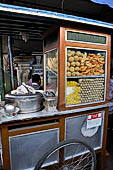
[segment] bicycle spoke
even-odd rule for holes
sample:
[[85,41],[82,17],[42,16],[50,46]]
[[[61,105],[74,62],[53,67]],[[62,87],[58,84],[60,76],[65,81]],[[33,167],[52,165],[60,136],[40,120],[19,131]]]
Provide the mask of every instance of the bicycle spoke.
[[79,165],[79,164],[81,161],[84,155],[82,154],[79,159],[78,158],[76,162],[73,163],[77,163],[77,162],[79,163],[75,166]]
[[[38,168],[34,170],[39,170],[40,170],[40,167],[40,166],[46,164],[44,165],[48,164],[48,166],[43,168],[41,168],[41,170],[75,170],[95,170],[95,156],[94,151],[90,148],[92,147],[88,146],[82,142],[77,142],[74,140],[68,140],[70,141],[65,141],[60,144],[52,149],[51,150],[43,159],[43,162],[42,160],[38,163],[40,164],[41,162],[41,165],[39,165],[39,169]],[[57,163],[53,164],[52,163],[56,162],[57,160]]]

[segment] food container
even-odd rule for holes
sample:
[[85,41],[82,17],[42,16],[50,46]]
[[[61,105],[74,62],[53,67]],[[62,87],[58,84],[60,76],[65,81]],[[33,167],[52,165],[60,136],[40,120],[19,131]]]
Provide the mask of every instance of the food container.
[[45,109],[48,113],[49,112],[57,111],[56,106],[56,97],[44,97],[45,101],[44,102]]
[[44,92],[44,102],[45,110],[48,112],[52,112],[50,111],[54,112],[52,111],[57,111],[56,106],[57,108],[57,98],[53,90],[48,90]]
[[31,113],[36,111],[40,111],[43,107],[43,95],[41,93],[37,93],[35,94],[31,94],[21,95],[17,95],[7,94],[5,97],[6,105],[8,102],[8,104],[10,103],[15,104],[18,108],[19,106],[20,112],[21,113]]

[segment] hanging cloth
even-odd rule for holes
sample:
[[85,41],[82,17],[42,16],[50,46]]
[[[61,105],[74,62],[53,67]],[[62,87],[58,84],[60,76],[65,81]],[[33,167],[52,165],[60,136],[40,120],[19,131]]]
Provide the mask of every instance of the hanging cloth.
[[91,1],[96,3],[108,5],[109,7],[113,8],[113,0],[91,0]]

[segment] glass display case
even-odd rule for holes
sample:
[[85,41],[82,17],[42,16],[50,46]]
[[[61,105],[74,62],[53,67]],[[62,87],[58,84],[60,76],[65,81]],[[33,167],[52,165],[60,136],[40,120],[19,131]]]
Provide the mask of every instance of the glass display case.
[[46,76],[45,83],[45,90],[49,90],[49,89],[54,91],[56,93],[58,89],[58,51],[57,49],[53,49],[45,53],[45,78]]
[[65,97],[66,106],[82,104],[91,103],[96,103],[100,102],[105,101],[105,99],[106,93],[105,95],[106,87],[106,70],[107,56],[106,51],[102,50],[77,48],[73,47],[66,47],[66,64],[67,62],[66,69],[66,86],[65,90],[66,98]]
[[[102,32],[94,32],[89,30],[72,28],[70,27],[63,27],[63,26],[56,30],[58,31],[56,41],[57,42],[46,44],[47,48],[44,48],[45,60],[45,67],[44,65],[45,73],[45,89],[52,89],[56,92],[58,89],[58,109],[61,110],[80,108],[99,105],[107,103],[109,99],[109,93],[110,63],[110,52],[111,36]],[[51,35],[50,31],[47,38],[51,40]],[[52,34],[53,36],[53,31]]]

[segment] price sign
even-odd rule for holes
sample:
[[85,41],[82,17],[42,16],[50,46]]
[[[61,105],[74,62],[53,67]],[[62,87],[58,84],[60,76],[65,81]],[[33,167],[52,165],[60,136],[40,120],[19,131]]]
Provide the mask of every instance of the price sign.
[[102,122],[102,112],[97,112],[99,113],[90,114],[88,115],[87,120],[87,129],[96,127],[101,126]]

